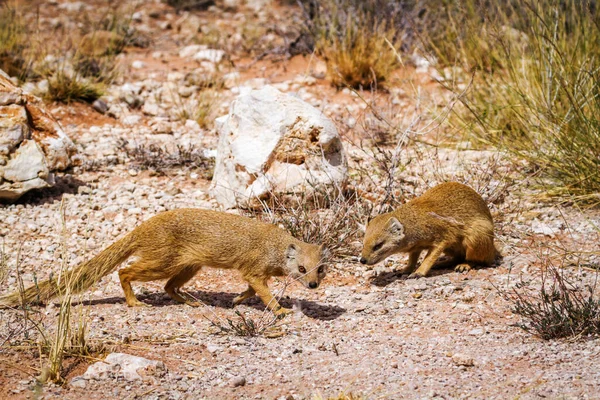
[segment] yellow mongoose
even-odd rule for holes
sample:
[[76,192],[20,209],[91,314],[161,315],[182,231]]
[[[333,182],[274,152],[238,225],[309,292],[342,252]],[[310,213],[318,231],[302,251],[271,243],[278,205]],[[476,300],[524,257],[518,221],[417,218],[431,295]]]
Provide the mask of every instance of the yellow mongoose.
[[131,281],[149,281],[168,279],[164,289],[174,301],[194,306],[200,305],[186,297],[179,289],[203,267],[238,269],[248,284],[248,289],[233,300],[234,306],[257,294],[275,314],[285,314],[291,310],[281,307],[268,288],[267,284],[269,277],[290,275],[312,289],[317,288],[327,272],[323,262],[328,250],[322,246],[301,242],[277,226],[236,215],[203,209],[179,209],[161,213],[148,220],[90,260],[78,266],[61,277],[61,287],[57,287],[56,279],[42,282],[25,290],[23,298],[18,291],[0,298],[0,306],[10,306],[51,298],[63,293],[68,284],[73,292],[83,291],[117,268],[120,264],[131,256],[140,257],[132,265],[119,271],[119,276],[128,306],[147,305],[136,298],[131,287]]
[[[373,265],[395,253],[409,253],[409,258],[407,272],[411,273],[410,278],[426,277],[440,255],[444,253],[450,257],[448,264],[456,265],[455,271],[467,272],[475,265],[491,265],[498,253],[494,245],[493,221],[490,211],[481,196],[468,186],[455,182],[447,182],[426,191],[423,195],[408,202],[392,212],[380,215],[369,221],[365,234],[360,262],[364,264]],[[416,268],[420,254],[424,250],[429,251],[417,270]]]

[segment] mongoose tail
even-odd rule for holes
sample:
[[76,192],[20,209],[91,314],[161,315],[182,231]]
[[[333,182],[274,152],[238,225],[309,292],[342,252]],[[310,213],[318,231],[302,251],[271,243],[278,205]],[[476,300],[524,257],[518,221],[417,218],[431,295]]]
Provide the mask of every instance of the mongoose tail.
[[35,303],[40,303],[61,295],[68,293],[79,293],[87,289],[96,283],[103,277],[107,275],[117,268],[120,264],[133,254],[135,250],[135,230],[105,249],[96,256],[91,259],[64,273],[26,288],[23,293],[16,291],[7,295],[0,297],[0,308],[14,307],[22,304]]

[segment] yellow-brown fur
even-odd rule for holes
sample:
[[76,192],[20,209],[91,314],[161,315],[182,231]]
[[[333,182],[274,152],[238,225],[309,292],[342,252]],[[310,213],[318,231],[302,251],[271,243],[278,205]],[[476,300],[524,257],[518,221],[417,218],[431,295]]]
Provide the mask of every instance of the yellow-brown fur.
[[[363,249],[360,262],[364,264],[373,265],[395,253],[409,253],[408,270],[410,279],[427,276],[431,268],[443,252],[451,258],[449,264],[456,265],[455,271],[465,272],[475,265],[491,265],[498,254],[494,244],[493,219],[487,206],[479,194],[468,186],[455,182],[447,182],[426,191],[423,195],[408,202],[392,212],[377,216],[368,223],[363,243]],[[427,254],[418,269],[416,269],[420,253],[427,249]]]
[[11,306],[51,298],[64,292],[65,285],[70,285],[71,292],[79,292],[88,288],[113,270],[131,256],[139,257],[132,265],[118,271],[128,306],[147,305],[136,298],[131,287],[133,281],[150,281],[168,279],[164,289],[174,300],[194,306],[199,305],[185,296],[179,289],[203,267],[238,269],[248,284],[248,289],[233,300],[235,306],[256,293],[269,308],[279,315],[290,311],[281,307],[268,288],[267,282],[271,276],[291,275],[310,288],[316,288],[326,274],[325,266],[321,264],[327,252],[324,247],[299,241],[277,226],[236,215],[214,211],[198,209],[180,209],[161,213],[146,221],[124,237],[107,248],[95,257],[68,272],[60,280],[62,287],[58,287],[56,281],[46,281],[25,290],[23,297],[19,292],[0,297],[0,306]]

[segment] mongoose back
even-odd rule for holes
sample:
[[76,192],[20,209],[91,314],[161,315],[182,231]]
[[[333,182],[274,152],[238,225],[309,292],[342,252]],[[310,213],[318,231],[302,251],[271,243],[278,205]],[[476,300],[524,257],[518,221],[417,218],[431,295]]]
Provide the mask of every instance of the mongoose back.
[[[455,182],[447,182],[431,188],[422,195],[402,205],[393,212],[382,214],[369,221],[365,234],[360,262],[369,265],[373,265],[395,253],[409,253],[409,258],[407,272],[411,273],[410,278],[426,277],[440,255],[444,253],[450,257],[448,264],[455,265],[455,271],[466,272],[476,265],[491,265],[498,253],[494,245],[493,221],[490,211],[481,196],[468,186]],[[420,254],[427,249],[427,255],[416,270]]]
[[233,300],[234,306],[257,294],[268,307],[278,315],[291,311],[281,307],[268,288],[267,282],[270,277],[290,275],[311,289],[317,288],[326,274],[326,269],[323,262],[328,250],[322,246],[302,242],[292,237],[289,233],[275,225],[232,214],[202,209],[180,209],[161,213],[144,222],[128,234],[88,261],[67,272],[60,280],[60,288],[55,280],[48,280],[26,289],[22,297],[18,291],[0,298],[0,306],[14,306],[24,302],[49,299],[65,292],[68,287],[74,292],[83,291],[117,268],[120,264],[131,256],[137,256],[138,260],[128,267],[119,270],[119,276],[128,306],[146,305],[135,297],[131,285],[133,281],[150,281],[168,279],[164,289],[170,297],[178,302],[194,306],[200,305],[179,289],[203,267],[209,267],[239,270],[248,284],[248,289]]

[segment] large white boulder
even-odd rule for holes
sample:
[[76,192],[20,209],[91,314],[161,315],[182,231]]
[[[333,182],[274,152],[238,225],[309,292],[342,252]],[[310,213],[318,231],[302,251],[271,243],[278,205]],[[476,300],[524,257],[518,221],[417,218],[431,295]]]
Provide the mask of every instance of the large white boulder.
[[239,96],[231,105],[229,114],[216,120],[219,137],[215,169],[210,192],[223,208],[231,208],[237,205],[244,207],[255,207],[259,202],[273,195],[304,193],[310,195],[316,192],[331,194],[344,190],[347,177],[347,163],[341,140],[334,124],[319,110],[295,96],[283,93],[269,86]]
[[53,171],[64,170],[72,164],[76,150],[73,143],[50,114],[43,110],[41,101],[14,85],[7,75],[0,69],[0,200],[7,201],[14,201],[29,190],[34,189],[48,187],[54,184]]

